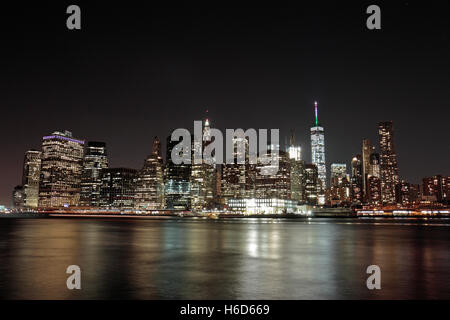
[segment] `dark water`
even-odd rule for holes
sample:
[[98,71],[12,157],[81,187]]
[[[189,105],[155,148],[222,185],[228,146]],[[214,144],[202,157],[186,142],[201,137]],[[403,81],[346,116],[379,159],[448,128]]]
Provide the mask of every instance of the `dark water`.
[[[437,220],[419,223],[414,220],[379,220],[374,224],[355,219],[323,220],[204,220],[76,219],[0,219],[0,298],[7,299],[255,299],[424,299],[450,298],[450,220]],[[66,267],[73,264],[81,266],[81,290],[68,290],[66,286]],[[368,290],[366,286],[366,267],[373,264],[381,267],[381,290]]]

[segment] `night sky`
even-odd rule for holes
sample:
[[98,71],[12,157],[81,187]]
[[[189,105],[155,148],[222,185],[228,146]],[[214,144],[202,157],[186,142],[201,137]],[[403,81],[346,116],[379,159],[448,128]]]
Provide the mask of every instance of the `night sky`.
[[[303,150],[303,159],[310,163],[310,144],[309,129],[313,122],[313,101],[319,101],[319,120],[325,128],[327,171],[333,162],[350,164],[351,158],[360,151],[362,138],[369,138],[378,146],[377,126],[380,121],[394,120],[400,177],[410,182],[419,183],[423,177],[440,173],[449,175],[450,63],[450,18],[445,2],[423,1],[419,3],[404,1],[346,3],[342,1],[326,2],[314,1],[314,7],[296,0],[297,6],[274,7],[279,2],[270,2],[271,6],[213,1],[204,4],[167,2],[151,5],[152,1],[101,2],[32,1],[1,9],[0,109],[1,113],[0,204],[10,205],[13,186],[20,184],[24,152],[29,149],[40,149],[42,136],[57,130],[70,130],[76,138],[106,142],[111,166],[141,167],[145,158],[151,151],[153,136],[158,135],[164,143],[173,128],[193,128],[193,121],[203,119],[207,108],[213,128],[280,128],[282,143],[292,127]],[[77,3],[82,9],[82,30],[73,32],[66,28],[66,7]],[[382,30],[371,31],[366,28],[366,7],[378,3],[382,12]]]

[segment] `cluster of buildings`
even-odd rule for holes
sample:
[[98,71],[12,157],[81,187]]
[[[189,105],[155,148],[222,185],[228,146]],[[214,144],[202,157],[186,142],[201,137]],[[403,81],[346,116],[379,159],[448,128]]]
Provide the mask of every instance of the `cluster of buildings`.
[[[235,160],[244,151],[245,164],[221,164],[207,163],[177,164],[172,161],[171,155],[177,143],[167,137],[166,161],[163,160],[160,140],[155,136],[150,154],[139,169],[109,167],[107,148],[104,142],[84,141],[73,137],[71,131],[56,132],[42,138],[42,151],[31,150],[26,152],[24,162],[22,184],[13,189],[13,202],[16,210],[45,210],[67,208],[85,210],[133,210],[137,212],[151,212],[165,210],[186,210],[197,212],[220,210],[236,212],[274,214],[306,212],[310,207],[370,207],[377,208],[389,206],[408,207],[424,204],[431,205],[448,204],[450,177],[438,175],[424,179],[421,185],[411,184],[399,179],[397,158],[394,142],[393,122],[381,122],[378,127],[379,143],[379,152],[367,138],[362,141],[361,153],[353,156],[349,173],[345,163],[333,163],[330,167],[330,177],[328,182],[325,155],[325,132],[318,120],[318,106],[315,102],[315,120],[310,132],[311,138],[311,163],[303,161],[300,146],[296,144],[293,131],[285,149],[278,152],[278,170],[273,175],[262,175],[261,170],[268,169],[263,164],[250,164],[247,137],[237,137],[233,139]],[[203,141],[192,146],[192,150],[204,149],[210,143],[208,138],[210,126],[207,118],[203,125]],[[242,144],[246,148],[237,148]]]

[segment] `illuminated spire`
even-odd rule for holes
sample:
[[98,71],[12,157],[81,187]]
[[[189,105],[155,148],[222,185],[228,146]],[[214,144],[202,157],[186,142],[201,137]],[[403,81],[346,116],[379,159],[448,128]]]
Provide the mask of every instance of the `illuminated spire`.
[[[205,122],[205,127],[209,127],[209,120],[207,116]],[[208,117],[208,109],[206,109],[206,114]]]
[[315,123],[317,127],[318,125],[318,105],[317,101],[314,102],[315,108]]

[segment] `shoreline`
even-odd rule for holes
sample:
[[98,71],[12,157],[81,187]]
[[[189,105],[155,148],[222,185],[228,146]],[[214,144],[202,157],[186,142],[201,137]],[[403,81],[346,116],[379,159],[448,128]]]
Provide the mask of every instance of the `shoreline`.
[[118,219],[142,219],[167,220],[190,219],[213,220],[242,219],[276,219],[299,220],[324,219],[328,218],[345,220],[350,219],[360,219],[364,220],[377,219],[416,219],[420,220],[441,219],[450,219],[450,215],[367,215],[345,214],[339,214],[333,213],[313,215],[283,214],[219,214],[212,216],[201,214],[192,214],[192,213],[180,215],[181,214],[127,214],[102,214],[58,213],[18,213],[0,214],[0,218],[8,219],[37,219],[56,218],[81,219],[85,218],[92,219],[103,219],[107,218]]

